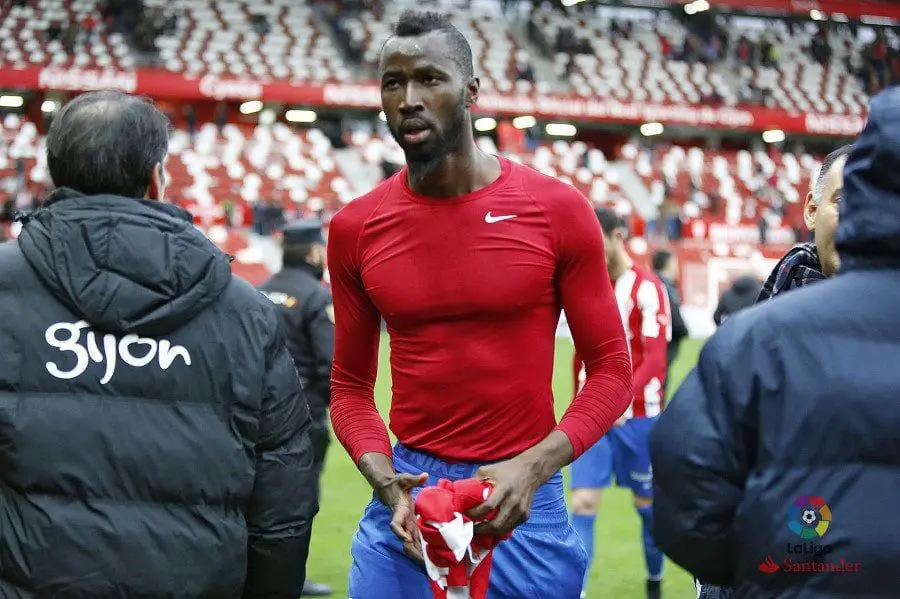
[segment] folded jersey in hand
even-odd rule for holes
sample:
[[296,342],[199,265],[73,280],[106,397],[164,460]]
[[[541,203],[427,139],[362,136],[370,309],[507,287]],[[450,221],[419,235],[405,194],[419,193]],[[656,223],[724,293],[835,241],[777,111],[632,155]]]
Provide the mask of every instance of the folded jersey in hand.
[[[472,478],[454,482],[441,479],[436,486],[426,488],[420,492],[415,502],[416,519],[421,535],[422,551],[435,599],[485,599],[487,595],[493,550],[499,542],[512,534],[501,537],[474,534],[474,524],[479,524],[467,516],[466,512],[483,503],[491,493],[492,485]],[[496,510],[485,517],[485,521],[494,518]]]

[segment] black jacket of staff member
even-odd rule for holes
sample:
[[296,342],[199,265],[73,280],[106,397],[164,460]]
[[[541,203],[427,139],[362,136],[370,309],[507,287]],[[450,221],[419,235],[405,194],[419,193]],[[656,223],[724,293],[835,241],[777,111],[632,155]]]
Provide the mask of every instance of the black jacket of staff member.
[[18,241],[0,245],[0,484],[0,598],[105,599],[294,599],[303,586],[311,523],[316,507],[312,482],[308,408],[271,304],[246,282],[232,276],[228,258],[197,230],[184,210],[163,201],[169,123],[149,102],[116,92],[94,92],[77,97],[56,116],[47,137],[48,168],[58,190],[26,222]]
[[[283,269],[260,286],[260,290],[275,304],[287,343],[288,348],[309,400],[312,422],[310,433],[313,449],[313,467],[316,484],[316,497],[319,497],[319,483],[330,439],[327,412],[330,395],[330,382],[334,345],[334,326],[331,294],[322,284],[325,255],[325,242],[321,223],[316,220],[301,220],[286,227],[283,231]],[[302,596],[327,596],[331,594],[329,586],[307,580]]]
[[670,250],[660,249],[653,254],[652,261],[653,272],[658,276],[665,286],[670,305],[670,309],[672,317],[672,337],[668,345],[667,354],[667,363],[670,367],[676,359],[681,342],[690,334],[680,310],[680,296],[677,289],[676,282],[678,278],[678,265],[675,257]]
[[291,355],[309,401],[313,425],[312,438],[315,451],[316,472],[320,475],[329,439],[327,424],[327,408],[330,396],[330,380],[334,346],[334,326],[331,293],[322,285],[325,245],[321,222],[312,220],[303,220],[285,227],[283,234],[283,269],[260,286],[260,290],[275,304]]

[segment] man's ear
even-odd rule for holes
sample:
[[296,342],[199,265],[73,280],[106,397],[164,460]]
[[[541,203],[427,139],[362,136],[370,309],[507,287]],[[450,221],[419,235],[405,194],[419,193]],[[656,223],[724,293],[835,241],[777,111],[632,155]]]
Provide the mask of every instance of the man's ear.
[[151,176],[150,182],[144,199],[155,201],[163,201],[165,198],[165,191],[167,184],[165,169],[163,163],[157,163],[154,167]]
[[810,232],[814,232],[815,226],[815,219],[818,206],[813,202],[813,193],[809,192],[806,199],[803,210],[804,214],[804,221],[807,228]]
[[479,96],[480,86],[480,79],[477,77],[472,77],[469,81],[466,87],[466,107],[469,108],[475,104],[476,104]]

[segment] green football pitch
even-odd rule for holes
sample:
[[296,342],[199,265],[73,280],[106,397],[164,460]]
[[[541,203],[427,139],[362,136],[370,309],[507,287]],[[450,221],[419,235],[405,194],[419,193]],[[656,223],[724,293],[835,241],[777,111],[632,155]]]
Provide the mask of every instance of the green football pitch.
[[[347,579],[350,562],[349,547],[359,519],[371,496],[371,491],[341,446],[333,440],[326,460],[320,510],[315,522],[307,572],[309,579],[332,585],[337,599],[347,597]],[[598,520],[596,536],[597,546],[588,595],[589,599],[640,599],[644,597],[645,574],[639,516],[635,513],[629,491],[613,488],[605,494]],[[569,402],[572,391],[571,371],[572,345],[561,340],[557,345],[554,385],[557,413],[562,414]],[[667,561],[663,587],[665,599],[690,599],[696,596],[691,577],[672,563]],[[390,374],[387,336],[382,339],[376,397],[381,413],[386,414],[390,400]],[[683,342],[678,361],[672,367],[670,389],[674,389],[695,363],[702,344],[698,339]]]

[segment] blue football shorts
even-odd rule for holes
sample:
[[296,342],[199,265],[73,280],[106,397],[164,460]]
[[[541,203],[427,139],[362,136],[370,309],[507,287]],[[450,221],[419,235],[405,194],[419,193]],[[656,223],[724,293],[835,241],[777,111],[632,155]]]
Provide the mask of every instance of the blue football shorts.
[[649,435],[658,417],[649,418],[632,418],[621,425],[613,427],[604,437],[572,463],[570,470],[570,489],[592,489],[609,487],[614,474],[617,486],[630,488],[638,497],[652,498],[652,470],[649,451]]
[[[512,537],[500,543],[494,551],[488,599],[578,599],[587,563],[587,556],[578,536],[569,524],[561,472],[557,473],[536,492],[529,520],[515,530]],[[433,599],[429,581],[424,569],[404,555],[401,542],[390,529],[391,512],[374,496],[366,508],[351,546],[352,565],[350,570],[348,599]],[[398,444],[392,452],[396,471],[414,474],[429,472],[428,485],[435,485],[440,478],[459,480],[472,477],[482,464],[452,464]]]

